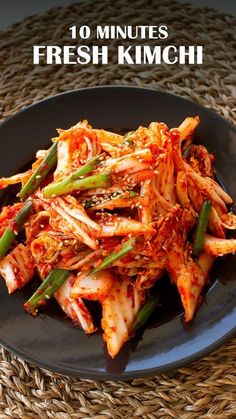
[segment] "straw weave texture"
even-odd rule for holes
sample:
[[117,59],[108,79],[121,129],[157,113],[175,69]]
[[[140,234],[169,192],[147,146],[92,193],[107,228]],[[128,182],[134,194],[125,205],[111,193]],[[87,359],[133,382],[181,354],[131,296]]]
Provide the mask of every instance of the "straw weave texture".
[[[56,8],[42,15],[28,18],[22,22],[11,27],[0,34],[0,118],[4,119],[25,106],[54,94],[76,88],[98,85],[115,84],[147,86],[184,96],[213,109],[232,122],[236,122],[236,60],[235,19],[209,9],[195,9],[188,5],[184,6],[174,1],[116,1],[102,0],[98,2],[89,1],[62,8]],[[191,365],[174,372],[169,376],[163,374],[154,378],[135,380],[131,382],[106,382],[102,383],[61,376],[47,372],[26,363],[2,349],[0,363],[0,418],[25,418],[54,418],[59,419],[82,418],[104,419],[111,418],[135,418],[142,417],[148,419],[160,418],[203,419],[221,419],[236,418],[236,338],[218,351]],[[75,24],[79,25],[88,24],[92,26],[96,24],[160,24],[167,24],[169,28],[168,44],[183,45],[203,45],[205,52],[204,64],[200,66],[163,65],[159,66],[118,66],[114,57],[117,41],[110,41],[110,64],[103,66],[42,66],[33,66],[32,61],[32,45],[63,45],[76,43],[69,38],[68,28]]]

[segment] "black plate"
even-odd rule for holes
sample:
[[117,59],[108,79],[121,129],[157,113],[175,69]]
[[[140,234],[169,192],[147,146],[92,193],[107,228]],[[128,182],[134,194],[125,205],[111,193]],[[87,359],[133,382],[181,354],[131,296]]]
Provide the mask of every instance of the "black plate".
[[[125,379],[154,374],[181,366],[204,355],[235,335],[236,327],[236,282],[235,278],[236,268],[236,256],[231,256],[218,261],[213,273],[213,284],[205,293],[204,301],[198,310],[195,320],[187,328],[183,323],[179,300],[173,287],[160,283],[160,290],[162,294],[163,306],[156,315],[156,319],[130,343],[126,344],[119,355],[113,361],[108,357],[100,333],[87,337],[83,331],[75,327],[56,310],[52,304],[46,313],[34,318],[25,313],[22,306],[28,291],[20,291],[9,297],[3,281],[0,286],[0,343],[6,348],[28,361],[53,371],[85,378],[102,379]],[[216,167],[232,196],[236,200],[236,131],[234,127],[215,114],[199,105],[173,95],[152,90],[132,87],[99,87],[70,92],[49,98],[23,110],[6,121],[0,127],[1,152],[0,157],[0,176],[12,175],[30,161],[37,149],[44,147],[55,133],[55,127],[67,128],[85,117],[96,128],[133,129],[140,125],[146,126],[153,120],[163,121],[172,127],[177,126],[186,116],[199,115],[202,121],[196,133],[196,138],[216,154]]]

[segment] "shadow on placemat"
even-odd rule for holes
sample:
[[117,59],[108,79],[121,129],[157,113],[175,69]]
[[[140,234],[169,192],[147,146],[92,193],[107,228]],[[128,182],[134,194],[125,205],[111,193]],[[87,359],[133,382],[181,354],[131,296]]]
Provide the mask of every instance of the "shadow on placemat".
[[[147,86],[160,89],[186,97],[213,109],[231,121],[235,121],[236,99],[236,42],[234,38],[235,24],[234,18],[209,9],[195,9],[189,5],[185,6],[174,1],[116,1],[102,0],[96,3],[90,1],[61,8],[53,9],[43,15],[31,17],[1,33],[0,46],[0,70],[1,78],[0,97],[0,117],[5,118],[25,106],[44,98],[67,90],[96,85],[115,84]],[[130,382],[97,382],[59,376],[34,367],[2,350],[0,385],[0,418],[87,418],[91,417],[95,419],[140,417],[147,418],[215,419],[236,418],[236,338],[218,351],[189,366],[178,370],[169,375],[162,375],[149,379],[134,380]],[[74,25],[120,24],[155,25],[161,23],[169,26],[168,44],[183,45],[203,45],[205,52],[204,63],[200,66],[161,65],[157,66],[147,65],[118,66],[112,55],[115,50],[116,41],[110,41],[111,64],[102,66],[33,66],[32,61],[32,45],[60,45],[71,44],[68,28]]]

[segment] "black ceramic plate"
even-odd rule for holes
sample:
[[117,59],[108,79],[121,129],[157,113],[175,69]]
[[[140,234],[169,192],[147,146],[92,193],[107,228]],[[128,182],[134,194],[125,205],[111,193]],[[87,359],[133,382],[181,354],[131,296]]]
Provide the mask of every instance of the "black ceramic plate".
[[[219,259],[212,275],[213,283],[209,289],[205,291],[204,299],[193,322],[187,327],[183,324],[181,304],[174,287],[169,286],[167,281],[160,281],[157,286],[161,296],[162,304],[149,325],[125,346],[115,360],[111,360],[108,356],[100,333],[87,337],[83,331],[73,326],[70,321],[64,319],[60,312],[52,302],[46,313],[34,318],[24,312],[23,303],[30,292],[31,285],[9,297],[3,280],[0,285],[0,343],[6,348],[28,361],[55,372],[87,378],[100,379],[125,379],[149,375],[181,366],[202,356],[235,335],[236,327],[236,256]],[[37,149],[44,147],[55,134],[55,127],[67,128],[85,117],[96,128],[134,129],[140,125],[147,126],[152,120],[164,121],[171,127],[177,126],[186,116],[199,115],[202,122],[197,130],[196,139],[206,145],[216,155],[216,167],[233,198],[236,199],[236,130],[229,123],[210,111],[196,104],[176,96],[152,90],[129,87],[99,87],[70,92],[53,97],[25,109],[0,125],[0,176],[7,176],[15,173],[25,165],[30,162]],[[8,198],[4,192],[2,200]]]

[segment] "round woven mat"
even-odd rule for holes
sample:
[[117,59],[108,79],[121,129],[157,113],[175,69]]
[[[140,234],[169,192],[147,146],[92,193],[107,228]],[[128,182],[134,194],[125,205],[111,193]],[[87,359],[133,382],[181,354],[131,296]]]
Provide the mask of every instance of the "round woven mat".
[[[236,122],[236,42],[234,36],[236,26],[233,18],[209,9],[195,9],[188,5],[184,6],[174,1],[116,1],[101,0],[97,2],[89,1],[64,8],[53,9],[43,15],[31,17],[20,23],[13,26],[0,34],[0,119],[5,118],[23,107],[46,97],[68,90],[82,87],[107,84],[118,84],[147,86],[171,92],[191,99],[213,109],[232,121]],[[117,418],[148,418],[215,419],[236,418],[236,338],[218,351],[187,367],[182,368],[169,375],[162,375],[148,379],[133,380],[132,382],[97,382],[66,377],[53,374],[30,365],[2,349],[0,364],[0,418],[64,418],[92,418],[96,419]],[[168,24],[169,30],[168,44],[183,45],[204,45],[205,57],[203,66],[184,66],[172,65],[150,66],[120,66],[116,65],[115,48],[118,41],[110,42],[110,64],[102,66],[33,66],[32,61],[32,45],[63,45],[77,43],[70,39],[68,29],[71,25],[124,24],[162,24]]]

